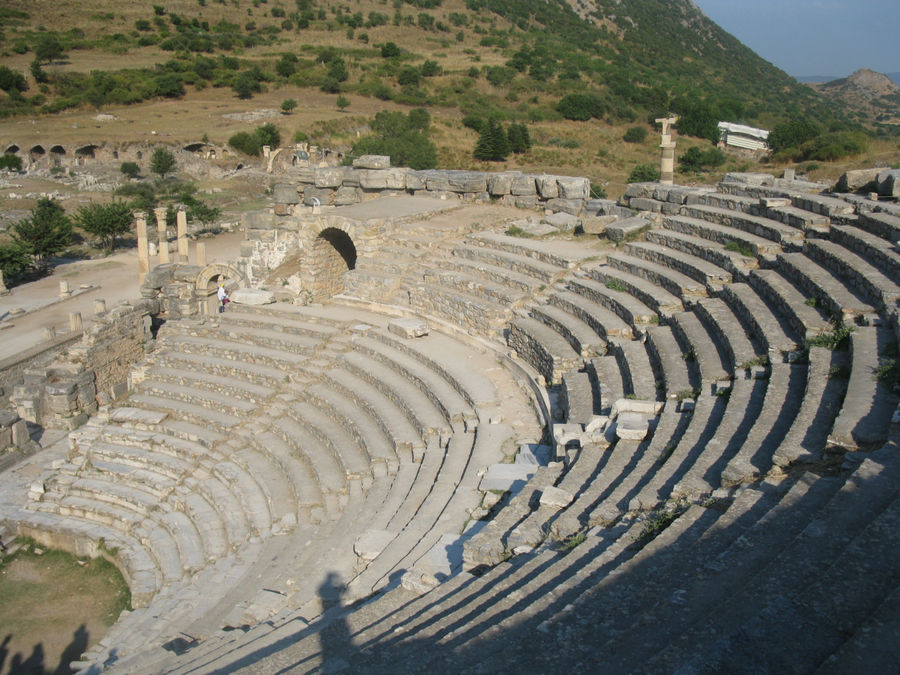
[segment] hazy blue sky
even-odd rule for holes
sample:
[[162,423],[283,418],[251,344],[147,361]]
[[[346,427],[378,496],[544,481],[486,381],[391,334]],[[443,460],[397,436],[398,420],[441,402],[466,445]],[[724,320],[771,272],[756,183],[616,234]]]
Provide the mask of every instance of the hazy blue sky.
[[900,72],[900,0],[693,0],[706,15],[761,56],[793,76],[831,75],[843,78],[860,68],[866,67],[879,72]]

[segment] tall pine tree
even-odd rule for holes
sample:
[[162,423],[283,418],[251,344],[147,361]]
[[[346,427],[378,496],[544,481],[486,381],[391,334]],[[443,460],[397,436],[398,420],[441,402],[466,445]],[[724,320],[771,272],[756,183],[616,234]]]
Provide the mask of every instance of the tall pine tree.
[[483,126],[474,150],[473,154],[476,159],[488,161],[502,161],[506,159],[510,151],[510,143],[506,132],[501,124],[496,119],[490,119]]

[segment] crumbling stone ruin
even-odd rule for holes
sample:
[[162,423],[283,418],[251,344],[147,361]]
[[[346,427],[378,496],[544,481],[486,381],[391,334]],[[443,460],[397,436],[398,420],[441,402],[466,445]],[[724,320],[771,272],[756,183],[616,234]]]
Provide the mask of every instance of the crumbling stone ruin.
[[[538,671],[886,671],[896,666],[898,488],[900,484],[894,363],[900,330],[900,209],[863,195],[825,194],[827,186],[757,174],[729,174],[716,188],[632,184],[620,204],[580,199],[570,216],[605,229],[604,237],[511,237],[509,221],[475,229],[466,210],[491,199],[491,177],[468,176],[460,199],[445,195],[453,173],[438,176],[415,213],[382,218],[374,201],[329,211],[343,188],[408,193],[411,185],[373,188],[346,185],[343,169],[340,184],[324,186],[316,170],[276,189],[272,212],[251,217],[240,256],[230,267],[204,272],[174,263],[151,270],[143,291],[150,314],[164,318],[149,352],[130,369],[128,390],[71,434],[69,449],[29,490],[28,500],[5,514],[7,527],[45,543],[112,559],[129,581],[134,605],[76,667],[126,673],[228,672],[236,669],[370,672],[503,671],[518,662]],[[233,303],[226,313],[204,312],[209,282],[230,276],[249,288],[275,282],[270,304]],[[511,181],[531,183],[535,205],[550,177],[518,176]]]

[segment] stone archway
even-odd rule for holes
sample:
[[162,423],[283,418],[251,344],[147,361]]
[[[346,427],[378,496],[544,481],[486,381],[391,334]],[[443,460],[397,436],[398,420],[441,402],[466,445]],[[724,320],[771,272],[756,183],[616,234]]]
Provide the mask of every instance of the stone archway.
[[328,299],[344,290],[344,274],[348,271],[356,268],[357,250],[349,234],[336,227],[325,227],[314,240],[308,255],[306,273],[307,281],[305,285],[309,290],[314,300]]
[[233,266],[223,263],[213,263],[203,268],[198,274],[195,281],[195,293],[199,301],[199,314],[213,314],[216,310],[216,293],[219,282],[224,282],[229,291],[239,288],[244,288],[248,285],[246,277]]

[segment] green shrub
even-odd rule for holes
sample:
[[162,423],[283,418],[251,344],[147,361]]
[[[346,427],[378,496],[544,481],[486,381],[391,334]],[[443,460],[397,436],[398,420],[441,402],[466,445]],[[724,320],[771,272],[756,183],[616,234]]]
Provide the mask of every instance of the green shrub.
[[5,169],[15,171],[21,171],[22,167],[22,159],[16,155],[9,153],[4,153],[0,158],[0,170]]
[[406,166],[418,170],[436,168],[438,163],[437,148],[431,139],[427,128],[421,128],[425,117],[414,110],[405,116],[402,112],[382,111],[376,114],[371,124],[372,133],[355,143],[347,160],[366,154],[390,155],[392,166]]
[[726,158],[723,152],[718,148],[714,147],[703,150],[696,146],[692,146],[679,159],[679,163],[678,170],[683,173],[707,171],[720,166],[725,163]]
[[653,182],[659,180],[659,170],[657,166],[646,164],[639,164],[634,167],[629,175],[628,179],[628,183]]
[[140,173],[140,169],[137,163],[133,162],[123,162],[120,167],[121,173],[130,178],[137,178]]
[[643,143],[646,139],[648,135],[648,131],[645,127],[637,126],[628,128],[623,137],[623,141],[630,143]]

